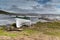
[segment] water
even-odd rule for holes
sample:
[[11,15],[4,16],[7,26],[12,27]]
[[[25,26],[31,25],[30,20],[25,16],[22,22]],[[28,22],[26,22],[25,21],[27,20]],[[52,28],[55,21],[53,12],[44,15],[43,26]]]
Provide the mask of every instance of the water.
[[0,25],[3,25],[15,23],[15,19],[13,18],[9,15],[0,14]]
[[[15,23],[15,18],[11,18],[16,16],[11,15],[13,16],[10,15],[0,14],[0,25],[12,24]],[[31,18],[31,21],[35,23],[37,20],[37,18],[33,17],[35,18]]]
[[[11,15],[13,16],[10,15],[0,14],[0,25],[12,24],[15,23],[15,18],[11,18],[16,16]],[[37,20],[41,21],[42,22],[46,21],[45,22],[47,21],[43,20],[38,20],[40,19],[35,18],[31,18],[32,23],[33,22],[37,22]],[[60,21],[60,16],[57,16],[53,17],[55,16],[51,17],[51,16],[47,18],[50,18],[59,19]]]

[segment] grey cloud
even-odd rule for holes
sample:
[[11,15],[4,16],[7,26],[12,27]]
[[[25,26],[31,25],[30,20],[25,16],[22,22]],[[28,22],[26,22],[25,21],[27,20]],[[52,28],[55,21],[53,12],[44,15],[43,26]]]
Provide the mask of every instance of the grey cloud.
[[[5,9],[9,11],[20,12],[24,12],[25,13],[32,12],[30,13],[34,12],[38,13],[36,12],[44,13],[48,12],[46,13],[50,12],[52,12],[50,13],[57,11],[55,10],[59,10],[55,7],[58,5],[60,5],[60,1],[58,0],[52,0],[52,2],[46,2],[48,3],[41,5],[43,4],[41,4],[36,1],[40,1],[38,0],[7,0],[3,1],[0,1],[1,8],[2,6],[6,6],[3,8],[7,8]],[[12,7],[12,5],[17,5],[14,7]],[[29,9],[26,9],[27,8]]]

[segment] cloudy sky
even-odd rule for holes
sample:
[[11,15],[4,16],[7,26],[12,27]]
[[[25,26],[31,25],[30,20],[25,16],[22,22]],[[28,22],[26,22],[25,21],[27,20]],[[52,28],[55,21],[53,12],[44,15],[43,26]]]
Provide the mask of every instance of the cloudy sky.
[[19,12],[24,13],[34,13],[47,14],[60,14],[60,0],[0,0],[0,9],[5,10],[11,12],[16,12],[21,13]]

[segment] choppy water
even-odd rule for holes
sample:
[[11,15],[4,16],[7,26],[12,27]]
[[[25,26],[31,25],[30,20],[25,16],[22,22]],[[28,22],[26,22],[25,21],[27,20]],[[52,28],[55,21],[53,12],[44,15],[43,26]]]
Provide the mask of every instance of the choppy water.
[[[13,17],[11,16],[15,17],[12,15],[13,16],[10,15],[0,14],[0,25],[3,25],[15,23],[15,18],[11,18]],[[38,19],[36,18],[31,18],[31,21],[34,22]]]
[[4,25],[8,24],[15,23],[15,19],[13,18],[10,17],[12,16],[1,14],[0,15],[0,25]]
[[[12,16],[10,15],[0,14],[0,25],[3,25],[15,23],[15,18],[12,18],[13,14]],[[31,21],[34,22],[38,20],[37,18],[31,18]],[[56,18],[59,19],[60,21],[60,16],[58,17]],[[44,22],[46,20],[40,20],[38,21],[43,21]],[[54,18],[56,17],[47,17],[50,18]]]

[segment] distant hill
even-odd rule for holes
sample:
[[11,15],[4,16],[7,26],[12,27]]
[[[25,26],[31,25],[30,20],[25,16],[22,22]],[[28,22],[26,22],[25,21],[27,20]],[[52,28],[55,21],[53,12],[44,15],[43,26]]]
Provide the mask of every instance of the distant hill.
[[16,14],[15,13],[11,13],[6,11],[0,10],[0,14],[12,15]]
[[20,15],[27,16],[25,15],[34,16],[40,16],[38,15],[43,16],[60,16],[60,14],[44,14],[32,13],[25,13],[27,14],[21,13],[13,13],[1,10],[0,9],[0,14],[12,15]]
[[0,14],[9,14],[11,13],[1,10],[0,9]]

